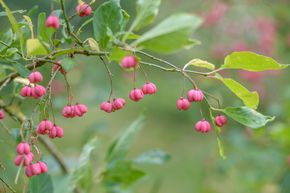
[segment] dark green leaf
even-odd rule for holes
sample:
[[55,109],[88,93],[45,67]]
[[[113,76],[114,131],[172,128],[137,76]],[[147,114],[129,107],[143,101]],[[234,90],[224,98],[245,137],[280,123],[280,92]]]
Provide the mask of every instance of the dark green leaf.
[[29,188],[28,193],[52,193],[54,189],[51,176],[45,173],[38,176],[34,176],[29,182]]
[[12,63],[12,64],[20,75],[25,78],[29,76],[30,72],[23,64],[17,63],[16,62]]
[[61,60],[61,64],[62,68],[66,71],[68,71],[74,68],[80,64],[76,62],[73,58],[68,57],[66,58],[65,58]]
[[95,12],[93,18],[93,23],[94,35],[96,39],[104,49],[108,46],[109,41],[113,38],[114,34],[115,34],[121,31],[125,28],[128,18],[124,11],[121,9],[119,0],[111,0],[104,3],[100,6],[98,8]]
[[165,53],[173,52],[178,50],[182,48],[187,48],[189,45],[191,35],[201,24],[202,20],[198,17],[193,15],[187,14],[176,14],[178,15],[173,15],[166,19],[149,31],[142,35],[139,39],[132,43],[133,46],[138,46],[142,48],[146,48],[155,51]]
[[277,70],[285,68],[289,66],[290,65],[281,64],[276,61],[272,58],[254,53],[252,52],[248,52],[244,51],[246,52],[234,52],[226,57],[224,63],[221,67],[221,68],[230,69],[240,69],[250,71],[254,71],[259,72],[257,71],[273,70]]
[[67,189],[70,191],[74,190],[74,189],[79,181],[83,178],[87,171],[86,168],[89,166],[90,162],[90,157],[93,151],[97,148],[98,144],[98,141],[96,137],[95,137],[87,143],[84,147],[80,156],[80,158],[78,164],[71,175],[69,185]]
[[143,153],[136,158],[134,160],[135,163],[142,164],[163,164],[168,161],[169,161],[171,157],[170,156],[169,154],[161,150],[152,150]]
[[250,108],[244,106],[242,107],[228,107],[222,110],[224,113],[236,121],[250,128],[259,128],[265,126],[268,122],[273,121],[275,117],[271,116],[265,116],[258,112]]

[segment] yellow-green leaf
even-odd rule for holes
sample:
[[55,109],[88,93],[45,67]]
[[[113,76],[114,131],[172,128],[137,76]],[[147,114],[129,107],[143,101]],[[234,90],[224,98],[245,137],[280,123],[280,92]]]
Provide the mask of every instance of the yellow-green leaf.
[[215,68],[215,65],[206,61],[199,59],[194,59],[190,61],[190,63],[189,61],[187,65],[189,65],[202,68],[206,68],[212,70],[216,69]]
[[40,39],[28,39],[26,43],[27,49],[27,55],[29,56],[44,55],[48,54],[48,52],[44,46],[43,46],[39,40]]
[[240,98],[247,107],[254,109],[256,109],[259,103],[259,96],[257,92],[252,92],[250,91],[242,85],[234,80],[230,78],[226,78],[218,77],[216,78],[218,79],[224,83],[236,96]]
[[25,15],[23,16],[26,21],[28,22],[31,33],[31,38],[34,39],[33,23],[32,22],[31,18],[28,16]]
[[240,69],[250,71],[256,71],[254,72],[269,70],[279,70],[287,67],[290,65],[281,64],[274,60],[273,58],[261,55],[251,52],[243,51],[245,52],[234,52],[229,55],[225,58],[224,64],[220,67],[226,69]]

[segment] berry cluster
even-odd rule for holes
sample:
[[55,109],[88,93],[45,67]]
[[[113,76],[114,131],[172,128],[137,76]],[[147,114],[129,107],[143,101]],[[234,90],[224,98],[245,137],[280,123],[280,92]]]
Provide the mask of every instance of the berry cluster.
[[47,134],[51,139],[52,137],[52,139],[57,137],[58,138],[62,138],[64,134],[64,132],[62,128],[52,123],[52,122],[48,120],[44,120],[40,122],[37,127],[37,134],[41,135],[45,135]]
[[36,71],[33,71],[28,77],[30,84],[23,87],[20,94],[21,94],[22,97],[32,97],[36,99],[38,99],[45,95],[46,93],[46,88],[41,85],[36,84],[37,82],[39,83],[43,81],[43,77],[41,73]]
[[17,151],[18,155],[16,157],[14,161],[14,164],[17,166],[21,166],[23,163],[23,165],[25,168],[25,172],[27,177],[31,177],[35,175],[39,175],[47,172],[47,166],[45,162],[39,161],[33,164],[32,162],[34,161],[34,156],[32,152],[31,153],[30,145],[26,142],[23,141],[17,145]]
[[77,103],[76,105],[68,105],[64,107],[62,111],[62,115],[66,118],[82,117],[86,112],[87,114],[88,109],[86,105]]

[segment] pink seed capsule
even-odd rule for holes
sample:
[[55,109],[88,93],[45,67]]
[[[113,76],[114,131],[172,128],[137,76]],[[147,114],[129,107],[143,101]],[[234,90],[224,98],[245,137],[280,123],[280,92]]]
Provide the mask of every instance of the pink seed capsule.
[[126,68],[124,69],[136,68],[138,64],[138,61],[136,57],[132,56],[128,55],[130,56],[126,56],[122,59],[121,63],[121,67]]
[[50,15],[46,20],[45,25],[47,28],[51,28],[58,29],[60,25],[59,23],[59,19],[58,17],[54,15]]
[[109,102],[111,101],[106,101],[102,103],[101,102],[100,108],[101,110],[107,112],[107,113],[111,113],[113,111],[113,107],[111,103]]
[[17,145],[17,150],[18,154],[20,154],[21,155],[30,153],[30,148],[29,144],[25,142],[22,142]]
[[55,125],[50,131],[48,134],[49,137],[53,139],[54,138],[57,136],[57,129]]
[[208,121],[204,120],[200,120],[202,121],[198,121],[195,125],[196,132],[197,131],[202,133],[206,133],[211,131],[211,126]]
[[203,100],[204,96],[202,91],[198,89],[192,89],[188,91],[187,96],[187,97],[190,102],[201,102]]
[[184,110],[185,111],[189,109],[190,105],[189,101],[186,99],[182,97],[181,97],[177,100],[176,105],[179,111],[180,110]]
[[32,164],[30,167],[33,175],[40,175],[41,173],[41,167],[39,163],[34,163],[36,164]]
[[31,165],[29,165],[25,167],[25,173],[27,177],[32,177],[34,175],[31,169]]
[[32,95],[32,88],[28,86],[24,86],[21,91],[20,95],[23,97],[31,97]]
[[137,89],[135,88],[130,92],[129,97],[130,99],[136,102],[140,100],[144,97],[144,94],[141,89]]
[[227,124],[227,120],[226,116],[220,115],[219,115],[215,117],[215,124],[219,127],[221,127]]
[[43,81],[43,77],[41,73],[37,71],[33,72],[28,76],[29,81],[32,83],[38,82],[42,82]]
[[75,111],[77,111],[76,115],[77,113],[77,116],[83,116],[86,112],[87,114],[88,109],[86,105],[82,104],[77,104],[75,107]]
[[81,3],[83,4],[77,6],[76,8],[76,12],[78,13],[80,17],[88,16],[91,15],[92,9],[88,4],[84,3]]
[[4,119],[5,117],[5,115],[4,111],[0,110],[0,121]]
[[71,118],[75,117],[75,108],[73,106],[69,105],[68,105],[64,107],[62,113],[63,116],[67,118]]
[[63,129],[61,127],[57,126],[56,127],[56,137],[61,138],[63,137],[64,133]]
[[37,133],[40,134],[44,135],[45,134],[49,133],[49,131],[53,128],[53,124],[52,122],[47,120],[44,120],[40,122],[37,127]]
[[39,164],[41,169],[41,173],[46,173],[48,170],[47,166],[45,162],[40,161],[38,162]]
[[118,110],[123,108],[124,107],[126,103],[125,99],[121,98],[116,98],[118,99],[114,99],[112,105],[114,110]]
[[23,156],[21,155],[17,155],[15,159],[14,158],[14,163],[16,166],[20,166],[21,163],[23,159]]
[[61,60],[59,60],[55,65],[54,63],[53,70],[55,71],[59,70],[64,76],[67,72],[62,68],[61,64]]
[[37,99],[45,95],[46,94],[46,90],[43,86],[39,85],[35,85],[37,86],[31,88],[32,90],[32,98],[33,96],[36,100]]
[[145,95],[148,94],[153,95],[151,94],[156,94],[154,93],[158,90],[157,89],[154,83],[147,83],[143,85],[142,90]]

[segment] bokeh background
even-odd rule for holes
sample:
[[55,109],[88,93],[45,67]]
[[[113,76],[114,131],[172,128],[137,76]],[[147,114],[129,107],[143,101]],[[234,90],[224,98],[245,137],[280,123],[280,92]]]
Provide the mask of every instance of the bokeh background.
[[[80,66],[69,73],[68,77],[73,89],[75,99],[89,106],[89,112],[84,118],[68,120],[60,117],[61,109],[66,103],[65,85],[61,76],[54,82],[53,86],[55,96],[53,101],[57,115],[57,122],[65,128],[65,137],[61,140],[54,141],[66,158],[68,164],[73,165],[85,143],[96,134],[101,141],[101,146],[96,154],[95,160],[101,160],[108,146],[123,128],[127,126],[141,114],[145,114],[146,121],[142,131],[129,153],[129,158],[134,157],[144,151],[151,149],[161,149],[171,154],[171,159],[165,165],[140,165],[136,166],[147,171],[146,177],[137,183],[134,192],[148,193],[155,188],[161,193],[290,193],[290,174],[289,170],[290,162],[288,158],[290,143],[290,97],[289,70],[270,72],[257,73],[229,71],[223,72],[223,76],[236,78],[251,90],[257,90],[260,94],[260,101],[259,110],[265,114],[276,116],[276,120],[263,128],[253,130],[246,128],[231,120],[223,130],[223,138],[227,159],[223,160],[219,157],[216,139],[214,132],[206,135],[196,133],[193,129],[195,122],[200,119],[199,106],[194,104],[188,112],[181,112],[176,109],[175,103],[182,90],[183,79],[179,74],[169,73],[145,67],[152,82],[156,83],[158,90],[157,95],[146,97],[139,103],[128,102],[125,109],[111,114],[102,113],[99,109],[99,105],[107,96],[109,92],[109,82],[105,69],[100,60],[96,58],[77,57]],[[201,45],[169,55],[157,55],[180,66],[194,58],[204,59],[218,65],[222,64],[224,56],[234,51],[241,51],[248,50],[271,56],[282,63],[290,63],[290,0],[282,0],[163,0],[157,22],[176,12],[187,12],[198,15],[204,18],[204,25],[192,36],[202,41]],[[241,102],[220,83],[200,77],[194,77],[200,87],[220,98],[223,106],[241,105]],[[114,75],[114,88],[117,95],[128,99],[128,94],[133,86],[131,73],[122,71],[117,63],[111,63],[110,67]],[[15,146],[15,142],[7,137],[4,131],[0,130],[0,135],[4,137],[0,144],[1,154],[1,162],[9,166],[5,173],[12,182],[17,168],[10,163],[14,156],[13,150]],[[10,0],[6,3],[13,9],[29,9],[39,4],[39,11],[49,13],[50,7],[49,1],[30,0]],[[122,6],[133,18],[135,13],[135,0],[122,0]],[[50,173],[55,176],[60,172],[52,159],[48,154],[45,158],[51,168]],[[67,10],[74,11],[77,1],[73,0],[67,0]],[[29,101],[23,103],[21,107],[27,112],[31,110],[33,103]],[[142,73],[138,73],[137,80],[137,85],[141,86],[145,81]],[[93,36],[91,27],[86,27],[83,36]],[[42,67],[41,72],[49,72],[48,67]],[[74,19],[75,24],[79,25],[82,19]],[[97,0],[93,7],[97,7],[102,1]],[[8,124],[18,127],[14,122]],[[206,106],[202,106],[207,115]]]

